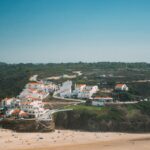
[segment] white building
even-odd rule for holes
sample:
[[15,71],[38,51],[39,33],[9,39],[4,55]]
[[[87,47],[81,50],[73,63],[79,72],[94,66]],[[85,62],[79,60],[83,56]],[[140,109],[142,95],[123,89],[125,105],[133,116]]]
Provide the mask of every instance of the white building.
[[1,105],[2,107],[13,108],[14,106],[14,98],[6,98],[1,101]]
[[80,71],[73,71],[73,73],[78,75],[79,76],[83,75],[82,74],[82,72]]
[[115,86],[115,90],[124,91],[128,91],[129,89],[126,84],[118,84]]
[[39,117],[42,113],[43,115],[44,110],[45,112],[44,105],[41,101],[33,101],[35,102],[30,102],[22,103],[20,108],[22,108],[20,109],[26,112],[30,115],[35,117]]
[[63,82],[61,87],[60,88],[57,92],[59,95],[60,93],[60,97],[70,97],[72,92],[72,81],[65,81],[67,82]]
[[20,93],[19,98],[24,99],[40,99],[41,100],[45,98],[49,95],[49,93],[44,91],[33,89],[25,89]]
[[38,82],[28,82],[30,83],[26,84],[25,88],[28,89],[41,89],[44,85],[42,83]]
[[61,77],[69,79],[71,79],[78,77],[75,75],[69,75],[65,74]]
[[16,107],[20,105],[20,99],[14,98],[6,98],[2,100],[1,103],[2,108],[3,107],[7,107],[7,109],[11,109]]
[[78,96],[79,93],[83,91],[86,86],[86,84],[75,84],[75,88],[72,93],[72,96]]
[[95,97],[92,102],[92,105],[95,106],[103,106],[108,103],[112,103],[113,102],[113,98],[111,97]]
[[91,99],[93,94],[97,92],[98,90],[98,86],[85,86],[82,91],[78,93],[78,98],[85,99]]
[[49,92],[54,90],[58,87],[56,85],[52,83],[53,82],[48,83],[45,81],[41,81],[39,82],[31,82],[27,84],[26,84],[25,88],[28,89],[34,89],[41,90],[47,92]]
[[38,75],[34,75],[30,77],[29,80],[30,81],[37,81],[37,79]]
[[49,84],[43,81],[39,81],[41,82],[31,82],[27,84],[26,84],[25,88],[20,94],[18,97],[21,99],[33,99],[31,98],[36,99],[38,99],[42,100],[46,98],[49,94],[50,93],[52,92],[57,88],[55,84],[51,83],[49,83]]

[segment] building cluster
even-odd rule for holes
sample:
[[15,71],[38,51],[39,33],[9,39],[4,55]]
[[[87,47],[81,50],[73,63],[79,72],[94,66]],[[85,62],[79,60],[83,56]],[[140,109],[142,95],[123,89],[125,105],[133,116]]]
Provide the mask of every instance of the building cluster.
[[[104,104],[113,102],[113,98],[111,97],[102,97],[98,96],[94,97],[93,95],[99,91],[99,89],[97,85],[90,86],[85,84],[74,84],[69,80],[64,82],[60,85],[58,86],[55,84],[49,81],[45,80],[37,81],[37,75],[30,77],[30,81],[16,98],[6,98],[1,101],[1,106],[5,111],[5,115],[8,117],[14,115],[12,116],[23,117],[40,117],[46,111],[44,105],[45,107],[45,103],[42,101],[45,99],[49,96],[50,93],[62,98],[71,98],[91,100],[93,106],[103,106]],[[128,88],[126,84],[118,84],[114,87],[116,91],[128,91]],[[77,72],[78,74],[81,72]]]
[[53,93],[57,88],[57,86],[51,82],[43,81],[37,81],[35,82],[29,82],[22,91],[17,97],[18,98],[6,98],[1,101],[1,107],[5,109],[5,113],[7,117],[14,115],[15,116],[20,117],[24,116],[25,117],[38,117],[42,114],[43,114],[45,110],[44,108],[45,102],[44,104],[43,100],[48,97],[50,93]]
[[63,98],[71,98],[86,99],[91,99],[94,93],[96,93],[98,90],[98,86],[94,85],[96,86],[89,86],[85,84],[75,84],[74,88],[72,82],[73,81],[67,81],[63,83],[62,84],[59,88],[59,90],[54,93]]
[[[111,97],[93,97],[93,95],[99,91],[99,89],[97,85],[90,86],[85,84],[75,84],[74,88],[72,82],[73,81],[67,81],[63,83],[62,84],[59,88],[59,90],[57,90],[55,94],[56,94],[61,97],[64,98],[69,98],[86,99],[90,99],[94,101],[111,102],[113,101],[113,98]],[[115,90],[118,91],[128,91],[128,88],[126,84],[118,84],[115,86]]]
[[[98,97],[94,97],[92,101],[92,105],[95,106],[103,106],[108,104],[113,103],[113,98],[108,96],[107,97],[103,97],[97,96]],[[128,91],[129,89],[127,85],[125,84],[116,84],[115,89],[114,87],[115,91],[123,92],[121,91]]]
[[80,99],[92,99],[93,94],[94,94],[99,90],[97,85],[91,86],[89,86],[85,84],[76,84],[75,86],[75,90],[73,90],[72,95],[75,96]]

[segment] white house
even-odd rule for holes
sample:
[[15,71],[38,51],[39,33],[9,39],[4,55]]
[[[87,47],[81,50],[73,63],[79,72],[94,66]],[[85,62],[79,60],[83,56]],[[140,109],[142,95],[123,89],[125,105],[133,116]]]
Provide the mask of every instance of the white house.
[[80,71],[73,71],[73,73],[78,75],[79,76],[83,75],[82,74],[82,72]]
[[115,90],[122,91],[128,91],[129,89],[126,84],[118,84],[115,86]]
[[97,92],[98,90],[98,86],[85,86],[82,91],[78,93],[78,98],[85,99],[91,99],[93,94]]
[[19,98],[24,99],[40,99],[41,100],[45,98],[50,94],[42,91],[27,89],[25,89],[19,96]]
[[44,110],[45,111],[43,103],[40,101],[33,101],[35,102],[30,102],[22,103],[20,108],[22,108],[20,109],[26,112],[30,115],[36,117],[41,116],[39,115],[43,114]]
[[15,98],[6,98],[2,100],[1,103],[2,108],[3,107],[8,107],[6,108],[10,109],[14,108],[20,105],[20,100]]
[[113,102],[113,98],[111,97],[95,97],[92,102],[92,105],[95,106],[104,106],[105,104]]
[[38,75],[34,75],[30,77],[29,80],[30,81],[37,81],[37,79]]
[[84,91],[83,90],[86,86],[86,84],[75,84],[75,88],[72,93],[72,96],[77,96],[80,92]]
[[38,82],[28,82],[30,83],[26,84],[25,88],[28,89],[28,88],[33,89],[39,89],[44,85],[42,83]]

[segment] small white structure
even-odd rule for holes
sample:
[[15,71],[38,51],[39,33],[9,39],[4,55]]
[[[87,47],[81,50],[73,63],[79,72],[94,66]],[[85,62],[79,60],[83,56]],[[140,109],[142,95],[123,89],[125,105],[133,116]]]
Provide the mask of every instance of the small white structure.
[[15,97],[11,98],[6,98],[1,101],[1,107],[7,107],[7,109],[10,109],[15,108],[15,107],[20,105],[20,99],[14,98]]
[[30,77],[29,80],[30,81],[37,81],[37,79],[38,75],[34,75]]
[[61,77],[69,79],[71,79],[78,77],[75,75],[69,75],[65,74]]
[[49,80],[58,80],[62,78],[62,76],[52,76],[47,78]]
[[72,93],[72,96],[78,96],[79,93],[83,91],[83,90],[86,86],[86,84],[75,84],[75,88]]
[[83,75],[82,74],[82,72],[80,71],[73,71],[73,73],[78,75],[79,76]]
[[13,108],[14,106],[14,98],[6,98],[1,101],[1,105],[2,107]]
[[115,90],[122,91],[128,91],[129,89],[126,84],[118,84],[115,86]]
[[78,98],[85,99],[92,99],[92,95],[98,91],[98,86],[85,86],[83,90],[81,90],[83,91],[78,93]]
[[111,97],[95,97],[92,102],[92,105],[95,106],[103,106],[108,103],[112,103],[113,102],[113,98]]

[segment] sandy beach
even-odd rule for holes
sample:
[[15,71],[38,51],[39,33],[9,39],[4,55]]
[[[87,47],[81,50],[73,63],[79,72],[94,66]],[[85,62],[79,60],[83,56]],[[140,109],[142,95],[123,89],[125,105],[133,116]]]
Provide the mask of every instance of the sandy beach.
[[0,129],[0,150],[34,150],[32,149],[41,150],[93,150],[97,150],[101,149],[106,150],[129,150],[127,149],[134,150],[149,150],[150,148],[150,134],[139,134],[119,133],[115,133],[87,132],[76,131],[66,130],[55,130],[55,132],[47,133],[17,133],[10,130]]

